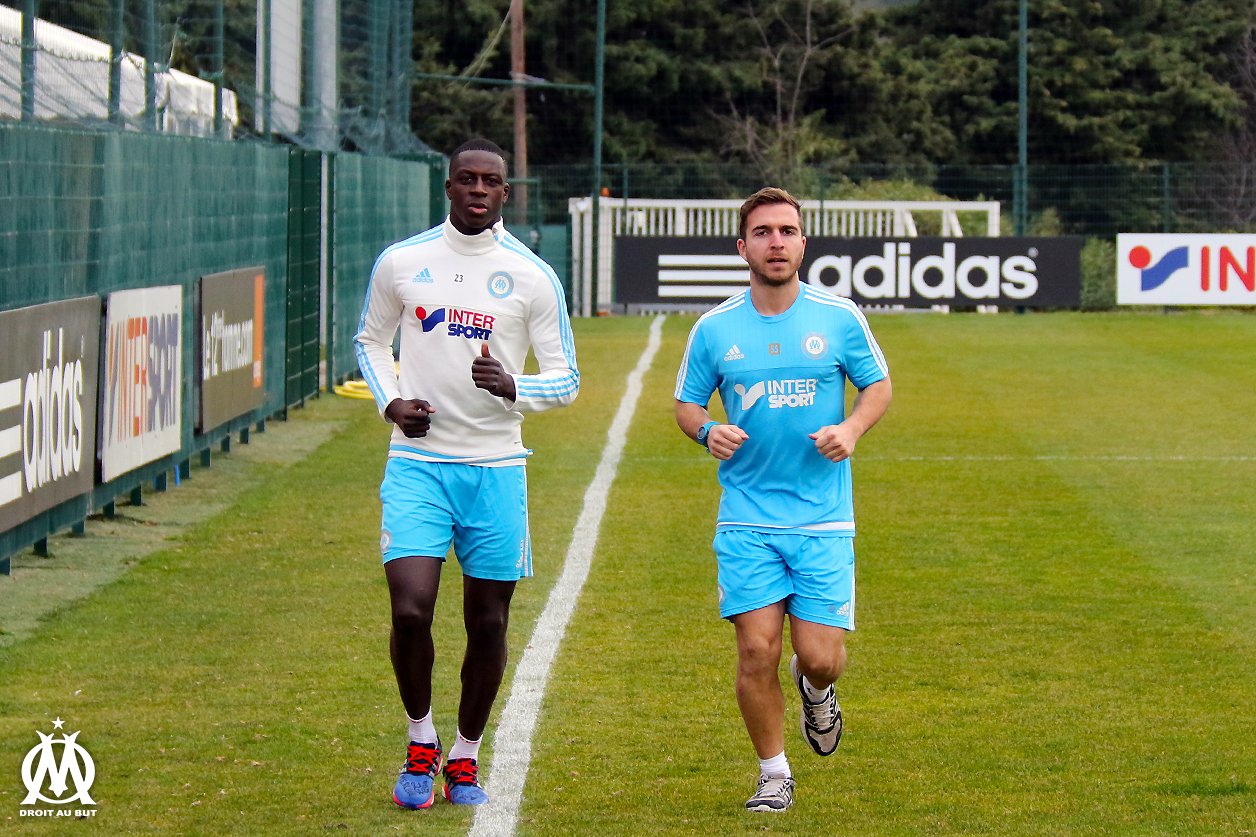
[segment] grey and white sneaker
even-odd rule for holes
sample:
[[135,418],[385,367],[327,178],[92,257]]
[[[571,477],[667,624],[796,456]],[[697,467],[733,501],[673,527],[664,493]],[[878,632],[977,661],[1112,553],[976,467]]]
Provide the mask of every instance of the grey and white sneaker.
[[745,803],[746,810],[754,812],[765,812],[778,813],[786,810],[793,804],[794,786],[794,779],[790,777],[774,777],[760,776],[758,782],[758,791]]
[[843,730],[842,714],[832,684],[819,702],[813,702],[804,683],[804,675],[799,671],[797,655],[793,655],[790,661],[790,672],[801,698],[802,707],[800,721],[800,729],[803,737],[818,755],[825,756],[832,754],[836,750]]

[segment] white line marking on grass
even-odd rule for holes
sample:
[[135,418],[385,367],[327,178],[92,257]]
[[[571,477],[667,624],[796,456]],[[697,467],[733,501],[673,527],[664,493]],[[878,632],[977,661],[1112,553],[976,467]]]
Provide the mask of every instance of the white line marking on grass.
[[586,492],[560,576],[552,590],[514,674],[511,690],[494,737],[492,768],[485,785],[492,801],[477,810],[469,833],[474,837],[495,837],[514,834],[531,755],[531,743],[551,667],[589,570],[607,500],[625,444],[627,433],[642,390],[642,380],[660,346],[663,315],[657,316],[651,324],[648,343],[628,379],[626,389],[610,427],[599,465]]

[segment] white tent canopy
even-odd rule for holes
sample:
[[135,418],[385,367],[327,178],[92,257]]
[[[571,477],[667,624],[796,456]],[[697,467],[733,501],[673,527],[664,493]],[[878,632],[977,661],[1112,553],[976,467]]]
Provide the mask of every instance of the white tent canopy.
[[[109,85],[111,50],[109,45],[39,19],[33,24],[38,48],[35,58],[34,117],[39,120],[101,123],[108,120]],[[166,133],[196,136],[214,136],[214,84],[171,68],[154,73],[157,129]],[[0,118],[22,118],[21,72],[22,15],[18,10],[0,6]],[[140,127],[145,116],[145,58],[124,51],[121,57],[121,81],[119,113],[126,125]],[[238,121],[236,92],[222,89],[223,125],[229,137]]]

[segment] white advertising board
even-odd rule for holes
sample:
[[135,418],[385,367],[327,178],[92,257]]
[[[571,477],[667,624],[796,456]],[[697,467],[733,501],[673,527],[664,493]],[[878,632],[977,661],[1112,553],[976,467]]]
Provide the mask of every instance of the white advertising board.
[[1124,305],[1256,305],[1256,235],[1158,234],[1122,234],[1117,236],[1117,303]]
[[100,384],[99,447],[103,483],[144,464],[181,449],[183,292],[181,286],[164,286],[115,292],[108,296],[103,352],[104,360]]

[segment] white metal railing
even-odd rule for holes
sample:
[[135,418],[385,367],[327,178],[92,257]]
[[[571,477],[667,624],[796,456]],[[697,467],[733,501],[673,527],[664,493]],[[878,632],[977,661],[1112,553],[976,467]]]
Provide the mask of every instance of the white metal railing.
[[[731,252],[738,233],[741,200],[684,200],[599,198],[598,275],[597,301],[593,299],[593,242],[592,197],[569,198],[569,213],[572,221],[573,313],[584,317],[612,307],[613,241],[615,236],[670,237],[703,236],[728,236]],[[999,233],[1000,207],[998,201],[885,201],[881,202],[808,200],[801,203],[804,232],[809,236],[850,237],[915,237],[927,217],[929,231],[948,238],[969,235],[997,237]]]

